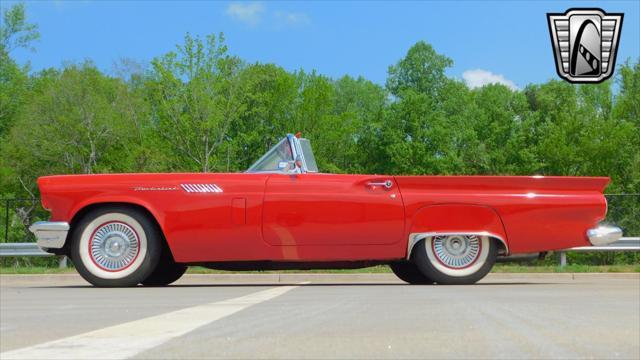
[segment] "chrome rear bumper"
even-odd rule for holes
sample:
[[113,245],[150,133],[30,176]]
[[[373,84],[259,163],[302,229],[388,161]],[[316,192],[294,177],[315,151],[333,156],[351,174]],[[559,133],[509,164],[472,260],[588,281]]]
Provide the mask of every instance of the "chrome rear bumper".
[[69,224],[66,222],[56,222],[40,221],[30,225],[29,230],[37,237],[37,245],[42,248],[51,249],[58,249],[63,247],[66,241],[67,235],[70,228]]
[[617,241],[621,238],[623,234],[622,229],[616,226],[608,225],[601,225],[595,228],[587,230],[587,236],[590,242],[594,246],[601,246],[610,244]]

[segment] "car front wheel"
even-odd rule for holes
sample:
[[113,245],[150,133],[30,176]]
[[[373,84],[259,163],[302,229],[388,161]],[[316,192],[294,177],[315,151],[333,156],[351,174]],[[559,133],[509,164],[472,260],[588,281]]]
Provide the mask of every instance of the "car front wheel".
[[147,278],[155,269],[161,256],[160,231],[155,223],[143,212],[133,208],[110,206],[106,206],[89,211],[76,225],[72,237],[71,257],[76,268],[82,277],[93,285],[103,287],[122,287],[135,286]]
[[439,284],[472,284],[478,281],[488,274],[497,259],[498,247],[494,239],[487,236],[459,234],[454,235],[444,235],[428,237],[416,244],[413,250],[413,260],[423,274]]
[[399,261],[388,264],[392,271],[397,277],[406,282],[413,285],[424,285],[433,284],[434,281],[425,276],[418,268],[415,264],[409,261]]
[[186,271],[188,267],[184,264],[178,263],[175,262],[169,248],[164,248],[162,252],[161,260],[154,270],[146,279],[141,282],[144,286],[158,287],[168,285],[178,280]]

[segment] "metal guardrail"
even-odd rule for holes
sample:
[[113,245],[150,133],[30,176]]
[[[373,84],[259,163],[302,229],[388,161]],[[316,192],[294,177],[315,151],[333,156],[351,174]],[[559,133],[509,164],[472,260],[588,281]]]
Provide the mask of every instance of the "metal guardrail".
[[608,245],[604,246],[589,246],[570,248],[565,251],[584,252],[614,251],[640,251],[640,237],[623,237],[618,241]]
[[53,256],[53,254],[48,253],[40,249],[36,243],[0,243],[0,257],[30,256],[40,257],[43,256]]
[[[24,256],[31,257],[45,257],[54,256],[54,254],[48,253],[40,249],[37,244],[38,243],[0,243],[0,257],[20,257]],[[59,268],[67,268],[68,265],[67,260],[67,256],[61,256],[58,262]]]
[[622,251],[640,251],[640,237],[624,237],[617,241],[617,242],[604,246],[588,246],[571,248],[559,251],[560,256],[559,261],[560,268],[567,265],[567,261],[566,252],[599,252]]

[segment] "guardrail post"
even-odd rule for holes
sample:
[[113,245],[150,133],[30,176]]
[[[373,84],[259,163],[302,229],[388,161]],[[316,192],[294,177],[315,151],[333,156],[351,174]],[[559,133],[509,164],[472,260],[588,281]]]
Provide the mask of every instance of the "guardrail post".
[[9,236],[9,206],[10,200],[7,199],[5,202],[5,243],[8,242]]
[[560,267],[565,267],[567,264],[566,252],[562,251],[559,252],[560,258]]
[[62,256],[59,260],[59,268],[67,268],[67,256]]

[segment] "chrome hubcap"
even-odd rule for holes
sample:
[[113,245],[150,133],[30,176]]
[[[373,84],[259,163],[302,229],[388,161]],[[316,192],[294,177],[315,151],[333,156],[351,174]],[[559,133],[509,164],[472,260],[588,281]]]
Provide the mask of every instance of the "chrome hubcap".
[[134,261],[138,254],[139,250],[139,239],[135,231],[129,225],[119,222],[112,222],[99,226],[90,240],[91,257],[96,264],[105,270],[114,271],[121,270],[127,267]]
[[440,262],[447,267],[457,269],[464,268],[474,263],[478,257],[480,252],[480,239],[474,235],[451,235],[449,236],[436,236],[432,242],[435,255]]

